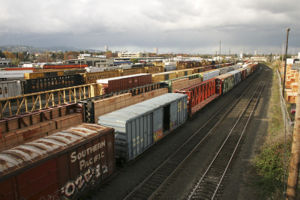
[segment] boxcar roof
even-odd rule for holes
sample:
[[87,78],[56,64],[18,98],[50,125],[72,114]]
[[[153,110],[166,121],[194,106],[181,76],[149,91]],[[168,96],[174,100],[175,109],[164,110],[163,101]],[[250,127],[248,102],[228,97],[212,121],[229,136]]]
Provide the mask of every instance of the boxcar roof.
[[113,112],[104,115],[99,117],[99,121],[104,123],[105,125],[108,121],[110,125],[112,123],[118,126],[125,126],[126,122],[130,120],[138,117],[154,110],[165,105],[182,98],[187,95],[183,94],[175,93],[168,93],[163,95],[162,95],[145,101],[140,103],[135,104]]
[[100,79],[97,80],[97,83],[108,83],[108,81],[110,81],[115,80],[128,78],[135,77],[150,75],[149,73],[142,73],[138,74],[135,74],[123,76],[113,77],[112,78]]
[[62,151],[79,143],[84,140],[91,138],[99,134],[103,134],[108,132],[111,128],[104,127],[96,124],[81,124],[81,125],[74,127],[68,129],[51,135],[46,137],[35,140],[31,142],[20,145],[5,151],[0,152],[0,177],[13,171],[19,169],[28,164],[38,161],[58,152]]

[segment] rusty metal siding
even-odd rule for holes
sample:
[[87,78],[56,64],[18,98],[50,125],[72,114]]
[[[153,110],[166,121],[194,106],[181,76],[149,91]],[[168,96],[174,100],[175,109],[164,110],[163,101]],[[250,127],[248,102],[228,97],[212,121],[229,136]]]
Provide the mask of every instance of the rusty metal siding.
[[[103,180],[113,173],[115,168],[114,155],[114,138],[113,129],[108,128],[94,124],[83,124],[68,129],[50,136],[28,143],[0,153],[0,185],[7,185],[8,191],[0,191],[0,198],[3,194],[8,197],[5,199],[29,199],[50,198],[59,199],[64,198],[71,199],[76,198],[81,191]],[[8,186],[18,184],[16,188]],[[13,198],[8,196],[13,193]]]

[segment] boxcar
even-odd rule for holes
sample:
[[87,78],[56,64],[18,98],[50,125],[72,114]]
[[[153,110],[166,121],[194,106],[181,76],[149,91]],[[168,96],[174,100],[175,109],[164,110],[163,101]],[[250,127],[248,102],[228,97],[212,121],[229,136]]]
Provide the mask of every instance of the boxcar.
[[220,70],[216,69],[215,70],[211,70],[204,72],[200,73],[202,78],[202,81],[205,81],[213,78],[219,75],[220,75]]
[[177,75],[177,79],[178,78],[186,76],[194,74],[193,73],[193,69],[186,69],[182,70],[178,70],[176,71]]
[[190,116],[191,116],[199,110],[201,109],[207,104],[219,96],[219,95],[216,91],[216,85],[215,78],[212,78],[208,80],[184,89],[175,91],[178,93],[187,94],[188,96],[188,112]]
[[234,86],[234,78],[233,74],[226,73],[216,77],[216,93],[221,94],[219,95],[224,94],[231,90]]
[[9,80],[24,80],[24,74],[27,73],[32,73],[32,70],[25,70],[11,71],[7,71],[1,70],[0,73],[0,79]]
[[142,67],[143,68],[136,68],[128,69],[124,69],[120,70],[120,75],[125,76],[135,74],[144,73],[145,71],[146,70]]
[[5,98],[17,96],[22,95],[23,93],[21,82],[20,80],[13,80],[11,81],[0,81],[0,98]]
[[38,140],[18,146],[0,153],[0,199],[7,200],[32,199],[75,199],[85,189],[103,181],[113,173],[115,168],[114,155],[114,136],[113,129],[93,124],[83,124]]
[[239,70],[236,70],[228,72],[229,74],[233,74],[234,78],[234,85],[235,85],[239,84],[242,80],[241,72]]
[[126,161],[134,159],[155,143],[162,138],[168,133],[185,122],[187,118],[187,96],[183,94],[169,93],[162,95],[140,103],[115,111],[99,117],[98,124],[105,126],[111,127],[115,129],[115,145],[117,158]]
[[107,94],[112,92],[116,92],[145,85],[153,83],[152,82],[152,76],[153,75],[144,73],[142,74],[137,74],[125,76],[115,77],[114,78],[102,79],[97,80],[97,83],[102,84],[105,89],[105,93]]
[[62,88],[67,87],[75,86],[79,85],[84,84],[84,81],[81,75],[77,74],[73,74],[75,75],[61,76],[50,77],[34,79],[29,79],[22,82],[23,86],[22,85],[24,94],[32,93],[37,92],[50,90]]
[[172,71],[168,72],[164,72],[160,73],[152,74],[152,79],[153,83],[161,82],[164,81],[173,79],[177,78],[177,76],[176,71]]
[[244,68],[240,68],[236,70],[240,71],[241,75],[241,79],[244,80],[246,79],[247,75],[247,70]]
[[84,80],[85,84],[93,83],[97,83],[95,82],[99,79],[101,79],[115,77],[121,76],[120,70],[109,70],[111,71],[94,72],[85,73],[81,74]]

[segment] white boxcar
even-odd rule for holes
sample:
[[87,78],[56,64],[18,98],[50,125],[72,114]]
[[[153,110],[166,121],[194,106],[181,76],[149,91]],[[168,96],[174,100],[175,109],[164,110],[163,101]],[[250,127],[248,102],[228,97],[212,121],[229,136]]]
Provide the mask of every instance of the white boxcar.
[[0,81],[0,98],[5,98],[17,96],[22,95],[22,88],[21,81],[19,80],[13,80],[11,81]]
[[32,70],[23,70],[9,71],[5,71],[1,70],[0,73],[0,79],[12,80],[21,79],[23,80],[24,78],[24,74],[27,73],[31,73],[34,71]]
[[202,81],[205,81],[220,75],[220,70],[218,69],[214,69],[216,70],[212,70],[200,73],[202,78]]

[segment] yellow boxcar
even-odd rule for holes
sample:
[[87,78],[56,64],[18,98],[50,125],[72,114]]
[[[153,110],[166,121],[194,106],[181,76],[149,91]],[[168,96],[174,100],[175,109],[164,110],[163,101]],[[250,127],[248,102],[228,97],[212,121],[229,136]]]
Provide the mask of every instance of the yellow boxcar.
[[125,69],[121,70],[121,76],[131,75],[134,74],[145,73],[145,69],[143,68],[133,68],[131,69]]
[[190,75],[193,74],[193,69],[186,69],[182,70],[178,70],[176,71],[177,77],[177,78]]
[[57,76],[64,76],[64,71],[57,71]]
[[144,73],[151,73],[152,74],[157,73],[164,72],[164,67],[162,66],[154,66],[152,67],[145,67],[145,71],[147,71]]
[[170,80],[177,78],[177,76],[176,71],[170,71],[168,72],[164,72],[160,73],[152,74],[152,82],[154,83],[163,81]]
[[81,74],[83,77],[86,84],[92,83],[96,83],[96,80],[101,79],[109,78],[114,77],[121,76],[120,71],[118,70],[110,70],[112,71],[95,72],[85,73]]
[[36,72],[32,73],[24,73],[24,78],[27,79],[33,79],[44,78],[44,73]]

